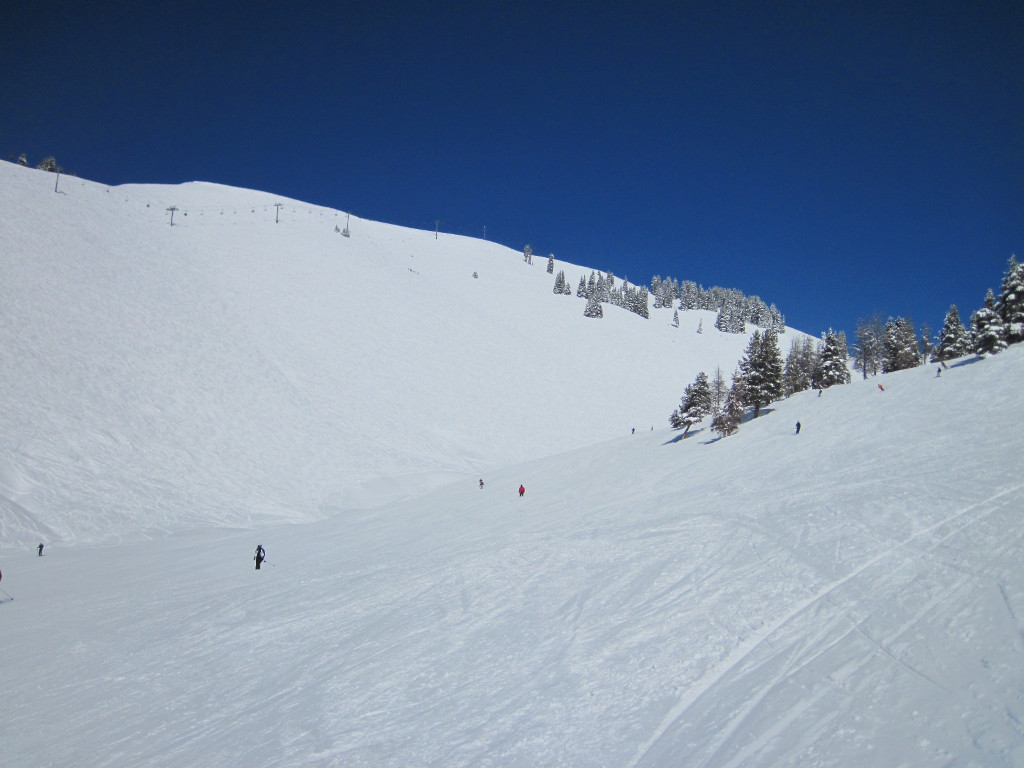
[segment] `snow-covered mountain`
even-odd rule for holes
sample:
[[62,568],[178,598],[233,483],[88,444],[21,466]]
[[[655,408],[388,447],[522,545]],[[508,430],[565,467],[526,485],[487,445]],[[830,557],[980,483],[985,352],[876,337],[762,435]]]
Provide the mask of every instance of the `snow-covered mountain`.
[[[657,310],[650,322],[611,306],[600,321],[583,317],[584,300],[555,294],[544,256],[527,265],[519,252],[485,241],[381,224],[267,194],[208,184],[107,187],[80,179],[46,173],[0,162],[2,281],[0,285],[0,348],[4,350],[3,410],[0,414],[0,483],[5,543],[29,543],[43,531],[54,542],[85,542],[192,525],[311,520],[389,500],[457,478],[620,436],[634,429],[661,428],[698,370],[732,372],[748,338],[714,331],[710,312],[681,313],[680,328],[671,327],[672,310]],[[574,285],[592,270],[556,261]]]
[[[353,220],[344,239],[345,215],[265,195],[209,185],[110,188],[45,174],[0,164],[0,347],[3,363],[0,417],[0,691],[0,752],[4,766],[801,766],[1024,766],[1024,489],[1024,344],[990,358],[909,370],[779,401],[725,440],[698,426],[685,441],[664,425],[696,370],[735,366],[747,339],[695,330],[700,315],[684,312],[677,330],[668,311],[648,321],[609,308],[601,320],[582,318],[583,301],[553,294],[543,263],[489,243]],[[258,572],[250,559],[259,542],[269,559]]]

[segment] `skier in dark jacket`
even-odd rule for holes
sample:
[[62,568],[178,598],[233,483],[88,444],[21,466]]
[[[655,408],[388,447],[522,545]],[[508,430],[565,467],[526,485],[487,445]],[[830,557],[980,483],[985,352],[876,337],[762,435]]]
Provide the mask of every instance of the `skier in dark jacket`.
[[39,543],[38,547],[37,548],[37,556],[42,556],[44,545],[43,543]]
[[255,561],[255,569],[258,570],[261,568],[261,564],[265,558],[265,551],[261,544],[256,547],[254,559]]
[[795,427],[795,434],[799,434],[800,433],[801,425],[799,421],[797,421]]
[[519,488],[519,495],[520,497],[524,496],[525,492],[525,488],[522,484]]

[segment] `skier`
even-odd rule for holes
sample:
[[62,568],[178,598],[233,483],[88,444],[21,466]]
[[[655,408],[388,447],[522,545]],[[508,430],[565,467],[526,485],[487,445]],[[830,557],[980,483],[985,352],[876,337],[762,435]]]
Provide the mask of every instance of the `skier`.
[[635,434],[635,428],[636,427],[632,428],[632,430],[631,434]]
[[254,569],[258,570],[261,568],[261,564],[265,558],[265,551],[262,545],[258,545],[255,551],[254,559],[256,564]]
[[801,425],[799,421],[797,421],[795,427],[795,434],[799,434],[800,433]]
[[37,548],[37,556],[42,556],[44,545],[43,543],[39,543],[38,547]]
[[883,386],[880,383],[877,385],[879,390],[884,392],[885,391]]
[[479,481],[479,485],[480,489],[483,489],[484,487],[484,482],[481,477],[481,479]]
[[937,370],[936,377],[940,377],[941,375],[942,369],[940,366]]
[[519,497],[523,497],[525,493],[525,488],[522,484],[519,488]]

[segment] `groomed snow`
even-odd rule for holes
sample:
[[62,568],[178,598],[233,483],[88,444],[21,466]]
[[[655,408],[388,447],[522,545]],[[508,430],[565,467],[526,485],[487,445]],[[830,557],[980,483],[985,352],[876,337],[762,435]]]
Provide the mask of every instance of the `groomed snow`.
[[[601,321],[582,318],[583,301],[551,294],[552,276],[499,245],[353,220],[348,240],[334,231],[335,212],[216,185],[111,188],[53,176],[0,163],[0,261],[0,349],[5,350],[0,419],[0,626],[0,752],[4,766],[1011,766],[1024,765],[1024,569],[1022,562],[1024,349],[957,362],[938,378],[929,366],[783,400],[724,440],[699,427],[684,441],[663,425],[697,370],[732,369],[747,339],[695,330],[700,313],[653,314],[650,322],[610,309]],[[251,558],[257,542],[267,547],[268,563],[255,572]],[[559,262],[574,286],[583,269]]]

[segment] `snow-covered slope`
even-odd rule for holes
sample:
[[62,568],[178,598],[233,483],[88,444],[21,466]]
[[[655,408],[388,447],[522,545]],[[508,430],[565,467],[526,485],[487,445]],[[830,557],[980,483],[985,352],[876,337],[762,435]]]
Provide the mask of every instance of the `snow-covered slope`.
[[[884,377],[885,393],[871,381],[791,397],[729,439],[715,440],[703,429],[680,443],[670,430],[647,431],[488,473],[483,491],[471,478],[403,502],[306,525],[272,526],[241,532],[209,528],[132,545],[8,554],[2,586],[16,599],[0,605],[5,661],[0,667],[0,740],[9,766],[509,766],[1018,766],[1024,763],[1024,489],[1021,477],[1023,348],[984,361],[953,366],[940,378],[924,368]],[[268,549],[268,564],[254,572],[250,554],[258,541]]]
[[[681,328],[671,328],[671,310],[657,310],[650,322],[611,306],[600,321],[583,318],[584,301],[554,294],[544,255],[527,266],[518,252],[485,241],[389,226],[261,193],[208,184],[107,187],[83,180],[53,175],[0,162],[0,340],[4,370],[0,385],[0,545],[30,543],[42,533],[55,542],[88,542],[191,525],[243,525],[264,520],[308,520],[385,501],[462,476],[663,424],[698,370],[732,372],[748,339],[714,331],[708,312],[681,313]],[[591,270],[556,261],[574,285]]]
[[[107,188],[52,176],[0,164],[0,199],[17,215],[0,219],[0,351],[0,555],[0,761],[5,767],[268,766],[1024,766],[1024,497],[1024,344],[984,361],[962,359],[937,378],[932,366],[791,397],[721,441],[700,427],[684,441],[661,425],[698,368],[732,368],[747,339],[694,331],[699,317],[682,315],[683,329],[610,310],[601,321],[582,319],[582,302],[551,294],[551,276],[497,245],[351,220],[352,239],[340,237],[343,216],[265,195],[207,185]],[[258,542],[270,557],[259,572],[250,559]]]

